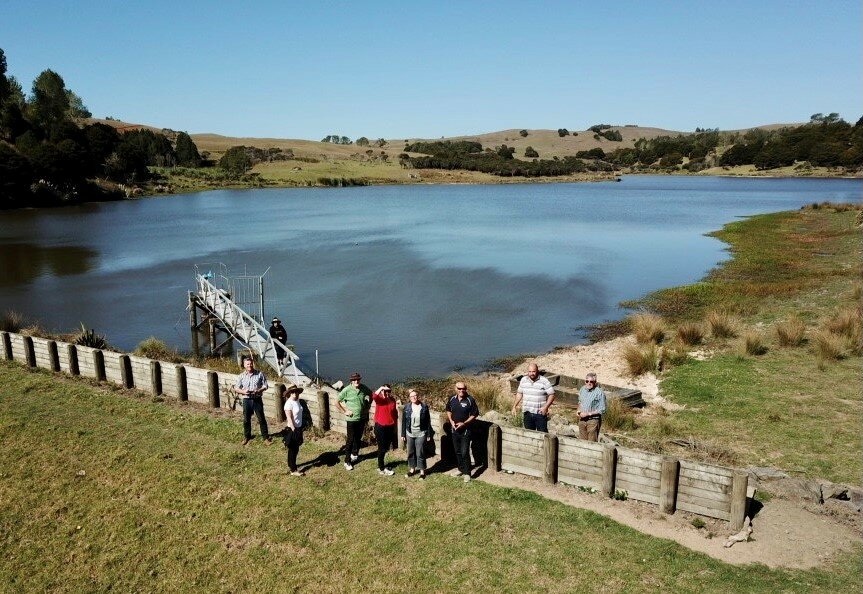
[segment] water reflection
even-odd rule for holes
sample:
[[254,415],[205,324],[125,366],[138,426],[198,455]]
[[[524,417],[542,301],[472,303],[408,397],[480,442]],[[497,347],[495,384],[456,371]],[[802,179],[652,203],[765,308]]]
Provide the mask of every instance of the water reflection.
[[88,272],[94,268],[97,252],[88,248],[77,246],[50,247],[31,243],[12,243],[0,245],[0,286],[11,287],[28,284],[43,275],[62,276],[76,275]]

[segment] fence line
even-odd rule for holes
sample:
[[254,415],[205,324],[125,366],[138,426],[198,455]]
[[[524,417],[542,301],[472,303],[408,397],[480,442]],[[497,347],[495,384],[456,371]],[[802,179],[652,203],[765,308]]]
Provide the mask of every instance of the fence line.
[[[626,497],[659,506],[664,513],[672,513],[677,509],[729,521],[733,530],[742,528],[746,513],[748,474],[742,471],[648,452],[512,427],[501,426],[478,419],[472,423],[472,454],[475,464],[495,472],[507,471],[580,487],[592,488],[611,498],[625,491]],[[3,358],[34,367],[111,382],[150,393],[218,408],[232,408],[231,389],[238,375],[140,357],[8,332],[1,332]],[[336,405],[338,394],[331,386],[305,386],[300,395],[300,400],[314,427],[345,434],[345,418]],[[263,396],[264,415],[277,422],[284,422],[285,384],[272,384]],[[436,452],[446,461],[454,457],[449,437],[450,429],[445,413],[432,412]]]

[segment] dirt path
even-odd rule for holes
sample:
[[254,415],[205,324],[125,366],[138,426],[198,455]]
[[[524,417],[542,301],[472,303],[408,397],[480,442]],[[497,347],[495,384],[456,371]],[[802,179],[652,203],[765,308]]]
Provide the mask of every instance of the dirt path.
[[670,539],[685,547],[731,564],[761,563],[769,567],[809,569],[821,565],[841,552],[850,550],[854,544],[863,542],[858,532],[825,516],[808,511],[793,503],[775,499],[764,505],[753,520],[752,541],[737,543],[729,549],[723,546],[730,533],[727,522],[702,518],[707,525],[700,530],[691,525],[694,515],[683,512],[664,516],[656,506],[634,501],[615,501],[596,494],[585,493],[566,485],[549,485],[535,478],[485,471],[478,480],[499,486],[530,490],[550,499],[575,507],[596,512],[651,536]]

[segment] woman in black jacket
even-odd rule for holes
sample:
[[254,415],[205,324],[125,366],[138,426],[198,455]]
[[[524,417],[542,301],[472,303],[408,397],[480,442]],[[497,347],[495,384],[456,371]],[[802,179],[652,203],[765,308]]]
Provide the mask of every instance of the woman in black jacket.
[[422,403],[417,390],[411,390],[409,394],[410,401],[404,408],[401,436],[407,445],[409,471],[406,476],[411,478],[419,469],[419,479],[425,479],[426,473],[425,444],[431,441],[434,434],[431,424],[429,408],[426,404]]

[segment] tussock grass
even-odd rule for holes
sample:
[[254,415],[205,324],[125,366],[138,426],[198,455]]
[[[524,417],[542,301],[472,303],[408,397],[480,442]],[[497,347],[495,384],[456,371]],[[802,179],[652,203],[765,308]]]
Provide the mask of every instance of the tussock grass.
[[830,318],[825,322],[824,327],[828,331],[843,337],[847,342],[850,351],[856,354],[860,352],[861,338],[863,338],[863,316],[861,316],[861,309],[856,307],[842,309],[836,316]]
[[14,332],[16,333],[29,324],[29,323],[24,315],[14,310],[5,310],[0,317],[0,331],[10,332]]
[[731,338],[737,336],[739,324],[739,320],[727,312],[719,310],[708,311],[706,319],[707,324],[710,330],[711,335],[716,338]]
[[832,361],[841,359],[846,356],[845,348],[846,344],[842,337],[825,329],[819,329],[812,334],[812,342],[815,352],[819,359],[827,361]]
[[151,336],[138,344],[133,352],[140,356],[152,359],[175,363],[180,363],[185,360],[176,350],[171,348],[163,341]]
[[793,315],[786,320],[777,324],[775,327],[776,338],[779,345],[785,347],[794,347],[799,346],[803,343],[806,327],[803,321],[797,315]]
[[694,346],[700,344],[704,337],[704,331],[702,325],[696,322],[685,322],[678,326],[676,334],[679,341],[684,345]]
[[744,353],[751,356],[757,356],[765,354],[767,350],[762,334],[755,330],[746,330],[741,337],[741,348]]
[[648,372],[653,372],[658,369],[659,361],[659,355],[657,346],[651,343],[645,346],[641,346],[629,344],[625,346],[622,353],[629,372],[634,378]]
[[852,290],[851,295],[851,300],[859,304],[863,298],[863,285],[856,284]]
[[628,431],[636,429],[635,413],[631,408],[626,406],[617,398],[612,398],[608,400],[606,413],[602,416],[602,426],[604,430],[617,431]]
[[671,367],[685,364],[692,360],[692,358],[686,349],[678,346],[664,349],[662,355],[662,368]]
[[662,318],[654,314],[646,313],[632,314],[629,319],[632,330],[638,342],[643,344],[652,343],[658,344],[665,338],[665,332]]
[[493,379],[473,377],[460,374],[453,374],[448,377],[442,378],[408,378],[393,385],[394,392],[398,398],[406,401],[409,390],[414,389],[419,392],[423,401],[436,410],[443,411],[447,402],[456,392],[454,387],[456,382],[462,381],[466,384],[469,394],[474,397],[477,402],[481,414],[490,410],[497,410],[501,412],[507,412],[511,410],[512,404],[512,398],[499,381]]

